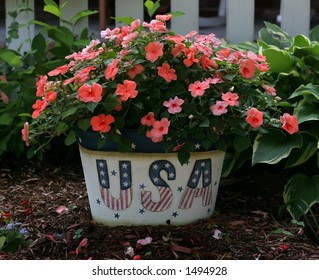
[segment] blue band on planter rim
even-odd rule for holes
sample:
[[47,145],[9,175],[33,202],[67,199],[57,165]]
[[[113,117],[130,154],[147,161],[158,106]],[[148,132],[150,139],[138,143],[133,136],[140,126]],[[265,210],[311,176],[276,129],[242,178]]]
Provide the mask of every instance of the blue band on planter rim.
[[[121,132],[121,137],[128,140],[132,142],[134,152],[159,153],[163,153],[165,152],[163,143],[156,143],[152,142],[150,138],[148,138],[144,135],[138,134],[136,130],[130,129],[126,129]],[[104,143],[99,149],[97,146],[98,142],[101,138],[100,132],[77,130],[76,132],[78,141],[84,148],[95,151],[99,150],[102,151],[118,151],[117,146],[118,144],[110,140],[104,141]]]

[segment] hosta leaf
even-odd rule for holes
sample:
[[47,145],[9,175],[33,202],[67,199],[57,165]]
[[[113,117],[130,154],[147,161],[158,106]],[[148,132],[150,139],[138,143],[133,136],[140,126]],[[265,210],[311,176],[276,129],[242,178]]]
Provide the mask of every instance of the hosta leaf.
[[290,54],[287,51],[272,47],[267,49],[263,51],[265,56],[267,57],[267,61],[269,64],[271,71],[275,73],[288,72],[289,72],[294,64],[294,61]]
[[293,148],[300,148],[302,144],[302,138],[300,134],[296,134],[289,136],[283,131],[278,129],[270,129],[268,133],[264,134],[259,134],[256,138],[253,147],[253,151],[252,164],[254,165],[258,163],[276,164],[283,159],[289,156],[290,153]]
[[283,195],[284,201],[287,205],[287,209],[291,215],[295,220],[299,220],[302,215],[306,214],[313,205],[319,202],[319,175],[312,176],[314,177],[309,177],[303,174],[296,174],[289,180],[285,187]]
[[286,163],[285,168],[289,168],[295,166],[303,164],[305,162],[316,153],[317,150],[318,140],[313,137],[308,133],[301,133],[302,137],[302,145],[300,149],[294,149],[292,150]]

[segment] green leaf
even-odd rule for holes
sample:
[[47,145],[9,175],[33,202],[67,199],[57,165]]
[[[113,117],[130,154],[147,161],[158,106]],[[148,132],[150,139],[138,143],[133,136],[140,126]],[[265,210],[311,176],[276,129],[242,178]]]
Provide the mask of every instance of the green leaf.
[[303,174],[297,174],[292,177],[285,186],[283,195],[284,201],[287,206],[287,209],[291,215],[295,220],[299,220],[302,215],[306,214],[313,205],[319,202],[319,175],[312,176],[314,177],[309,177]]
[[206,118],[199,124],[199,127],[207,127],[207,129],[210,125],[209,120],[210,119]]
[[76,113],[77,109],[76,107],[71,107],[71,108],[61,114],[61,116],[62,120],[71,115],[74,115]]
[[154,2],[150,0],[146,0],[144,4],[144,5],[147,9],[148,14],[151,18],[153,16],[156,11],[160,6],[160,1],[158,0],[155,2]]
[[272,72],[279,74],[279,73],[284,72],[289,72],[295,63],[289,52],[274,47],[270,47],[270,48],[264,50],[263,53],[267,58],[267,61]]
[[19,67],[21,64],[21,59],[20,55],[15,52],[16,51],[6,49],[2,49],[1,51],[0,49],[0,59],[4,60],[6,62],[11,65],[15,67]]
[[298,149],[293,149],[290,154],[285,165],[285,168],[289,168],[295,166],[303,164],[305,162],[316,153],[317,150],[318,140],[314,138],[311,134],[306,132],[299,133],[302,137],[302,146]]
[[180,149],[177,154],[179,162],[181,163],[181,165],[187,164],[189,160],[190,156],[190,153],[186,151],[181,151]]
[[302,100],[300,101],[296,107],[294,112],[297,118],[298,118],[298,122],[299,124],[310,121],[319,121],[319,101],[312,96],[307,96]]
[[98,104],[99,103],[94,102],[90,102],[86,104],[87,109],[91,112],[93,113]]
[[34,56],[38,64],[45,58],[45,54],[47,50],[46,41],[44,37],[41,33],[39,33],[33,38],[32,43],[32,49],[34,52]]
[[12,114],[8,113],[4,113],[0,115],[0,125],[10,125],[13,121],[14,116]]
[[293,92],[289,98],[290,99],[294,99],[292,98],[303,96],[303,97],[307,95],[312,95],[317,99],[319,100],[319,85],[309,84],[305,85],[301,85]]
[[295,36],[293,40],[293,46],[304,47],[310,46],[311,45],[311,41],[304,35],[300,34],[296,36]]
[[59,123],[56,128],[56,133],[59,135],[66,131],[68,129],[68,125],[67,124],[62,122],[63,123]]
[[70,146],[71,145],[77,141],[76,139],[76,135],[74,130],[71,130],[68,134],[66,138],[65,139],[65,144],[66,146]]
[[310,34],[309,36],[310,40],[315,41],[319,41],[319,25],[316,26],[310,30]]
[[129,25],[136,19],[132,17],[114,17],[112,18],[118,22],[125,23],[123,24]]
[[91,126],[90,123],[90,119],[81,119],[83,120],[79,120],[77,124],[78,128],[84,131],[87,131],[90,126]]
[[256,138],[253,147],[252,165],[259,163],[276,164],[281,160],[289,156],[290,153],[293,148],[300,148],[302,144],[302,138],[300,134],[296,134],[289,136],[283,131],[279,129],[269,129],[269,132],[265,134],[259,134]]
[[235,150],[238,152],[244,151],[245,150],[252,145],[251,144],[251,143],[249,138],[242,136],[236,136],[233,143],[234,145]]
[[84,10],[77,13],[77,14],[70,19],[70,23],[71,21],[75,26],[78,22],[78,21],[85,17],[87,17],[94,14],[96,14],[99,12],[96,10]]
[[44,0],[45,5],[43,10],[46,12],[50,13],[58,17],[59,18],[63,17],[62,16],[62,13],[57,3],[54,2],[56,1],[50,0]]

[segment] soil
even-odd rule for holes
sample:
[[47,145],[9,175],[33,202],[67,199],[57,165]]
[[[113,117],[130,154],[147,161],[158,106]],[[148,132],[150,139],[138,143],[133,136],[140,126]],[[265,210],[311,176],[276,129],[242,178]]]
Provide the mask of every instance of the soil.
[[[81,166],[78,160],[65,166],[55,163],[24,162],[11,160],[0,167],[0,212],[10,212],[16,222],[22,222],[29,232],[25,241],[16,252],[0,252],[0,259],[12,260],[77,259],[126,259],[137,258],[153,260],[168,259],[182,259],[251,260],[255,259],[268,260],[282,259],[289,260],[302,260],[319,259],[319,240],[309,231],[307,226],[302,226],[292,222],[288,212],[283,208],[282,193],[288,176],[284,172],[263,167],[240,170],[228,177],[221,180],[215,211],[211,218],[183,226],[174,226],[169,224],[161,226],[111,227],[99,224],[92,220]],[[152,237],[151,243],[146,245],[137,244],[137,240]],[[135,256],[127,254],[129,247],[133,247]],[[62,213],[57,213],[58,206],[65,206],[68,211],[61,207]]]

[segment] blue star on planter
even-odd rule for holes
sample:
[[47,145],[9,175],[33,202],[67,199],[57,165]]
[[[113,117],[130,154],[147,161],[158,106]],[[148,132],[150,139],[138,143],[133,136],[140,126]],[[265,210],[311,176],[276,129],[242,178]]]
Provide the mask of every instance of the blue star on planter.
[[140,189],[145,189],[145,187],[146,187],[144,183],[143,183],[139,185]]
[[118,173],[114,170],[111,171],[111,176],[116,176],[117,174]]
[[181,186],[177,188],[178,193],[179,192],[182,192],[183,190],[183,186]]
[[99,206],[101,204],[101,200],[98,198],[97,200],[96,198],[96,202]]
[[139,208],[139,213],[143,215],[145,212],[144,208],[140,209]]
[[177,211],[176,210],[175,212],[172,213],[172,215],[175,219],[178,215]]
[[115,213],[114,216],[115,219],[119,219],[120,217],[119,213]]
[[207,210],[207,213],[210,213],[211,209],[209,207]]

